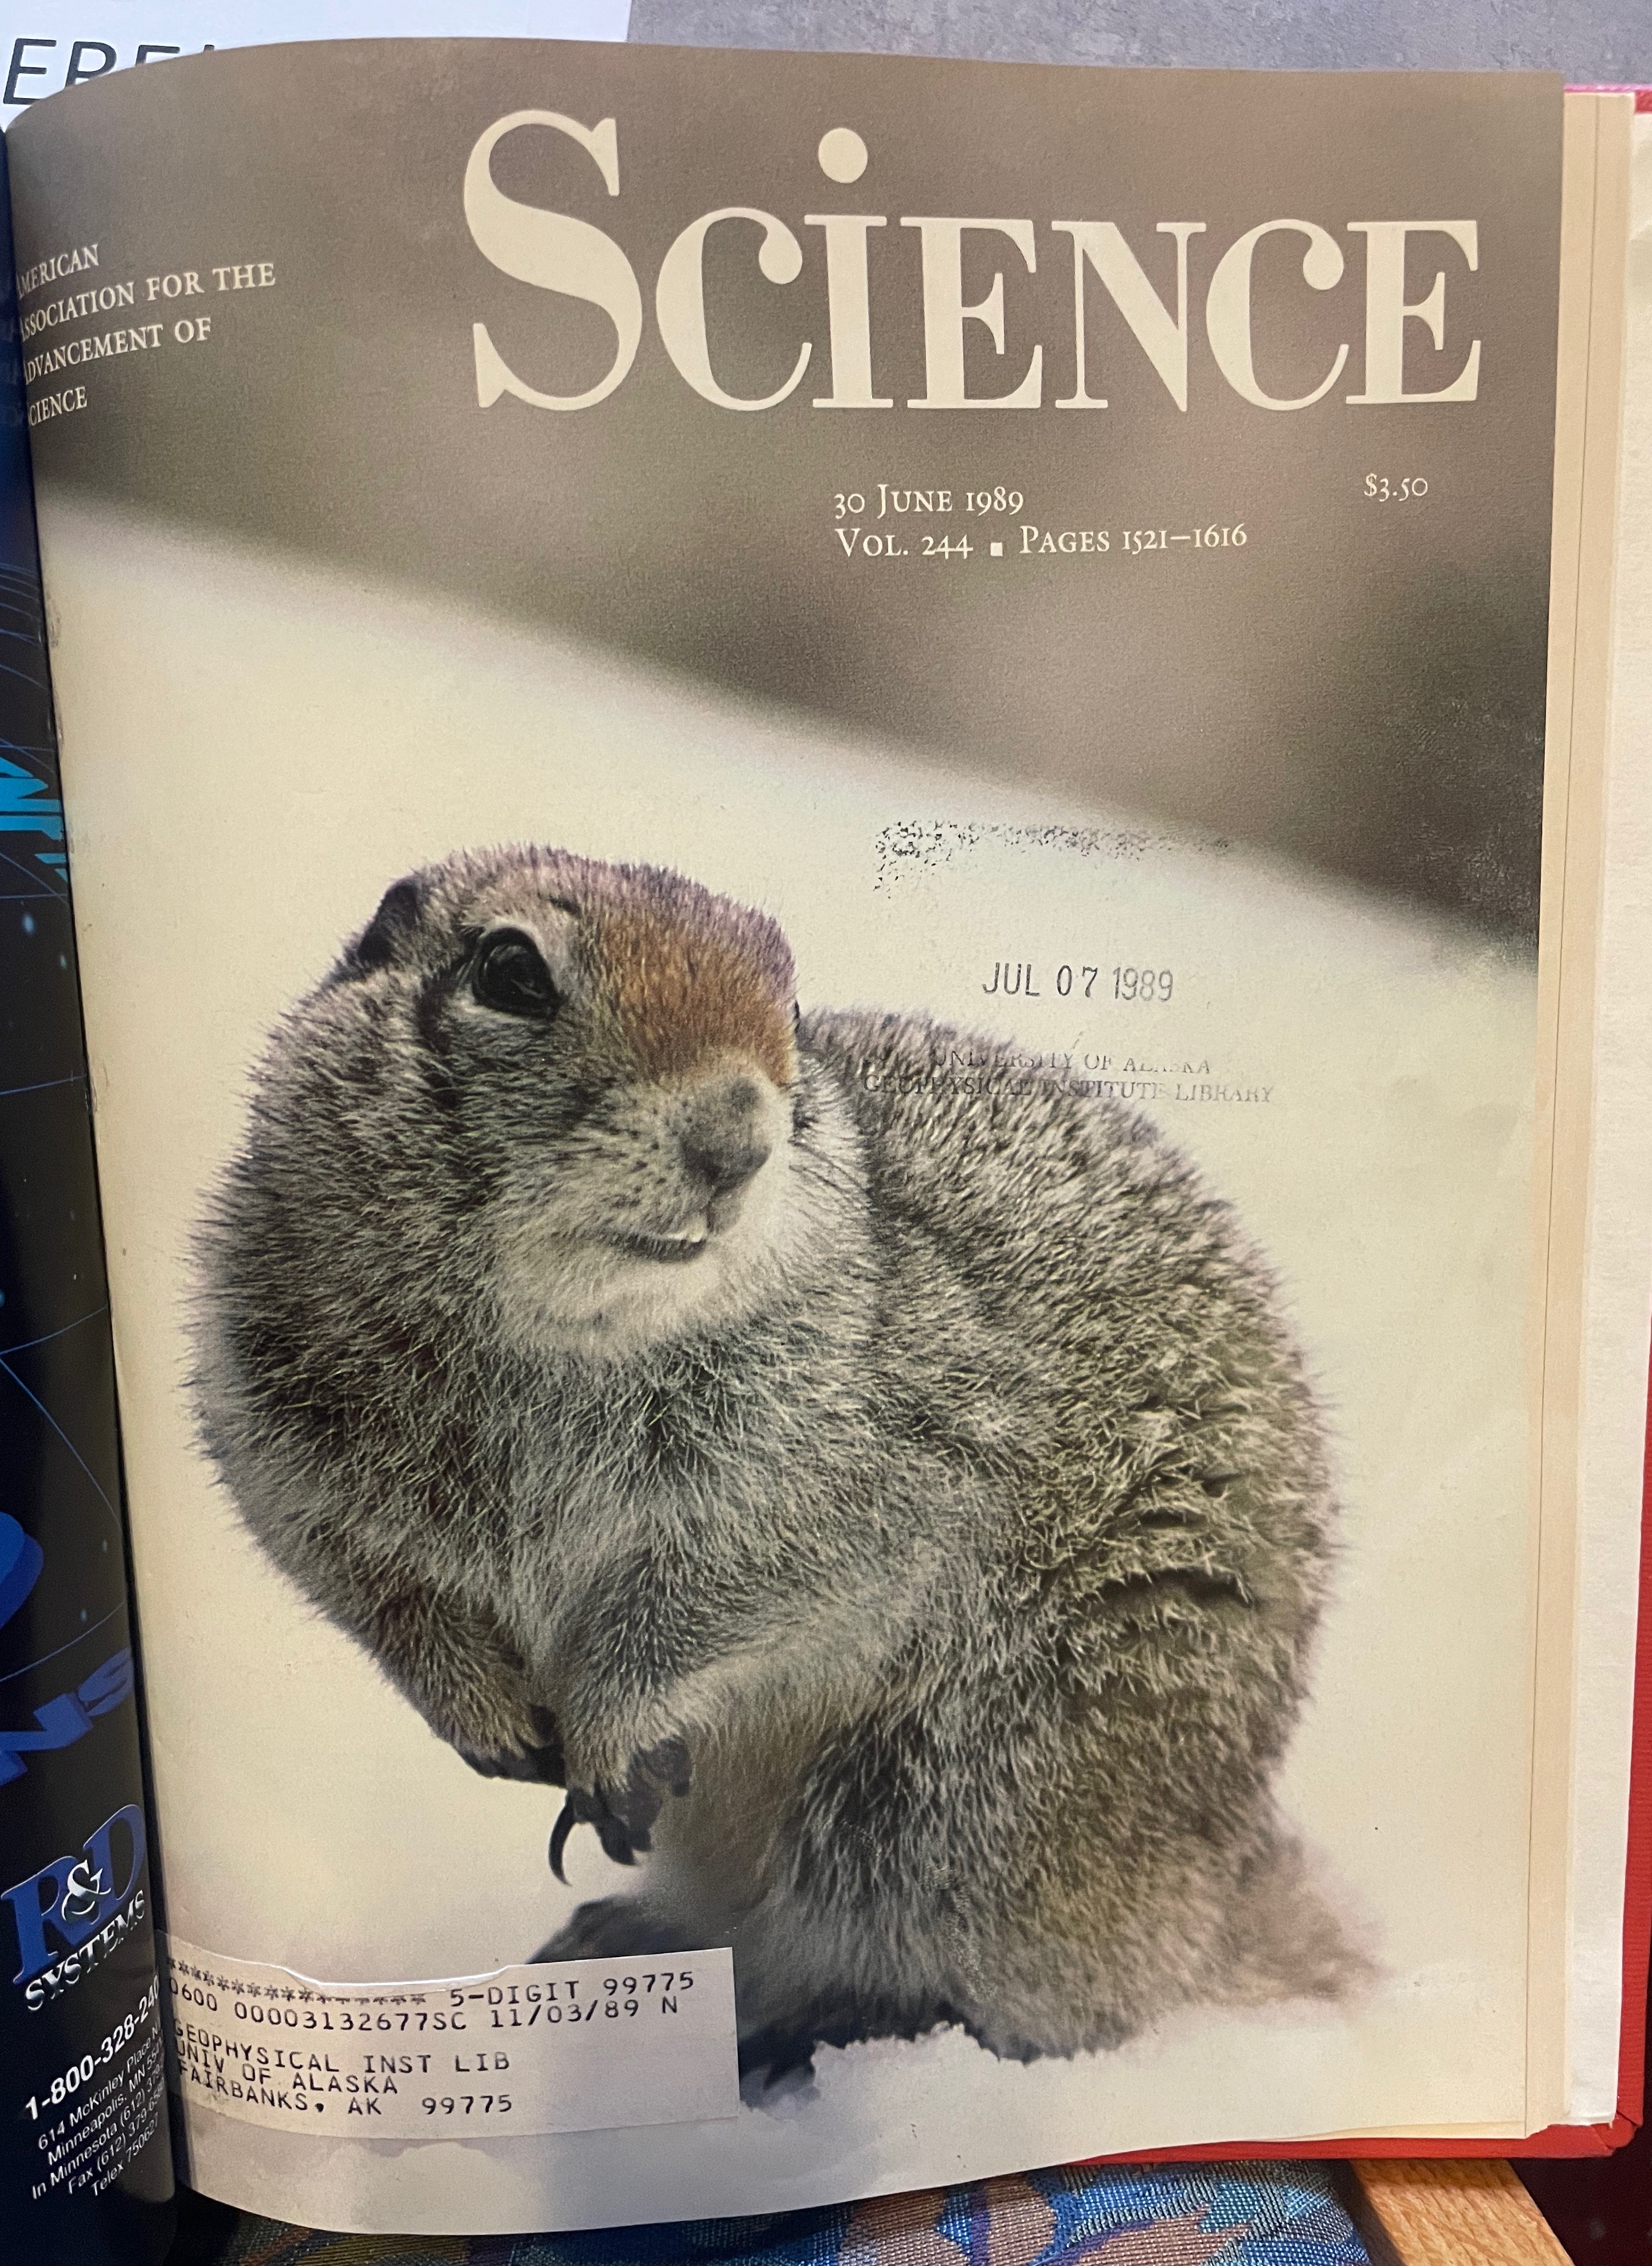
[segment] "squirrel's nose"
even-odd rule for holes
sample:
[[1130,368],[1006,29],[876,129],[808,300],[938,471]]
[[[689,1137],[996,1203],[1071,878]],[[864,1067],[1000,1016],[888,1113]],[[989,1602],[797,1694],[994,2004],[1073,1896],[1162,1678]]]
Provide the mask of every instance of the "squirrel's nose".
[[751,1180],[771,1155],[771,1145],[760,1134],[757,1119],[761,1098],[756,1084],[748,1077],[738,1075],[716,1081],[694,1095],[679,1136],[681,1151],[688,1168],[706,1183],[713,1198],[731,1194]]

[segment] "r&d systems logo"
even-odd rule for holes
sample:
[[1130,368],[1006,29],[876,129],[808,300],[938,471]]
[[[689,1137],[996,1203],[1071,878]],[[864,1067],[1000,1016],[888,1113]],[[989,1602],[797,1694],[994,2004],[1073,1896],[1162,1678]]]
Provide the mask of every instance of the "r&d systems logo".
[[140,1808],[127,1804],[114,1812],[84,1842],[83,1852],[62,1856],[28,1879],[5,1890],[2,1899],[12,1908],[21,1964],[12,1981],[24,1986],[26,2005],[34,2011],[75,1984],[111,1953],[144,1917],[145,1897],[136,1886],[147,1851],[144,1822]]

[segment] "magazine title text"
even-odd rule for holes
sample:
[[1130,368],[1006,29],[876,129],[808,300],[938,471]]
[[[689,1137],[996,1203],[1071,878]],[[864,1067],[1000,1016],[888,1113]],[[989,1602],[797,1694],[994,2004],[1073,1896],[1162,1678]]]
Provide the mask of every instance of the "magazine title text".
[[[473,145],[464,178],[464,215],[477,248],[503,274],[598,307],[612,324],[616,342],[606,370],[575,394],[543,391],[507,362],[482,321],[472,324],[478,402],[486,409],[508,395],[539,408],[567,412],[592,407],[617,391],[633,365],[644,329],[643,283],[620,242],[588,221],[508,195],[493,179],[493,154],[507,137],[531,128],[564,136],[588,157],[610,199],[620,198],[619,131],[611,116],[591,126],[552,111],[518,110],[493,122]],[[828,318],[824,354],[801,338],[788,375],[771,391],[755,395],[728,391],[714,374],[714,321],[707,303],[705,250],[713,230],[736,224],[760,231],[755,265],[771,286],[794,283],[806,266],[804,242],[783,217],[751,206],[727,206],[699,215],[674,238],[660,264],[654,289],[654,321],[669,361],[696,394],[722,409],[750,413],[773,409],[795,396],[811,366],[829,377],[829,390],[811,396],[815,409],[888,410],[896,404],[874,388],[871,279],[873,231],[888,228],[890,215],[815,211],[801,217],[823,254]],[[1045,406],[1045,342],[1012,337],[1005,320],[1005,271],[1037,274],[1039,233],[1032,218],[899,215],[895,224],[919,236],[925,391],[904,401],[907,409],[1026,410]],[[1339,398],[1351,406],[1473,402],[1479,396],[1480,340],[1447,342],[1447,265],[1436,267],[1429,289],[1410,299],[1407,251],[1414,241],[1460,273],[1479,268],[1479,230],[1473,218],[1346,220],[1343,233],[1363,239],[1363,384]],[[1086,362],[1087,311],[1099,294],[1112,303],[1175,407],[1187,411],[1193,323],[1188,286],[1189,240],[1209,232],[1202,220],[1162,220],[1155,229],[1174,243],[1174,302],[1155,284],[1118,224],[1108,219],[1054,219],[1047,224],[1071,272],[1071,391],[1053,400],[1058,410],[1107,409],[1103,376]],[[1203,292],[1202,338],[1220,377],[1246,403],[1274,413],[1306,410],[1351,381],[1355,342],[1344,339],[1311,384],[1290,394],[1270,391],[1258,376],[1254,345],[1254,274],[1259,247],[1274,236],[1300,241],[1299,289],[1327,294],[1343,283],[1349,259],[1335,236],[1316,220],[1271,216],[1246,230],[1219,253]],[[822,174],[844,186],[859,179],[869,155],[855,129],[839,126],[822,136],[817,155]],[[968,384],[966,345],[987,338],[1013,379],[991,392]],[[1407,387],[1406,360],[1417,325],[1451,371],[1438,385]],[[986,245],[1002,258],[983,296],[966,299],[965,252]]]

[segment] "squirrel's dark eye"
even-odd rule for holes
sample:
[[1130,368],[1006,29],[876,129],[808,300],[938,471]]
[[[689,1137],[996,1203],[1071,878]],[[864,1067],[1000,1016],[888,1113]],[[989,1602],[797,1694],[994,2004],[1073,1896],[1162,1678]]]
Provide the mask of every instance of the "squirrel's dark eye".
[[479,1004],[497,1012],[549,1021],[561,1001],[539,950],[529,937],[518,931],[501,931],[486,938],[477,954],[471,981],[473,996]]

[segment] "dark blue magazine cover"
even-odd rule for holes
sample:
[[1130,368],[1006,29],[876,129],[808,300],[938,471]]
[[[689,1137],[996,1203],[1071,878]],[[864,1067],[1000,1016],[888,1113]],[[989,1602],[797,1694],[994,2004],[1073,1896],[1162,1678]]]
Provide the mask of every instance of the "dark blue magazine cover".
[[121,2266],[161,2256],[171,2236],[172,2186],[109,1320],[20,373],[9,207],[0,202],[0,2251],[36,2266]]

